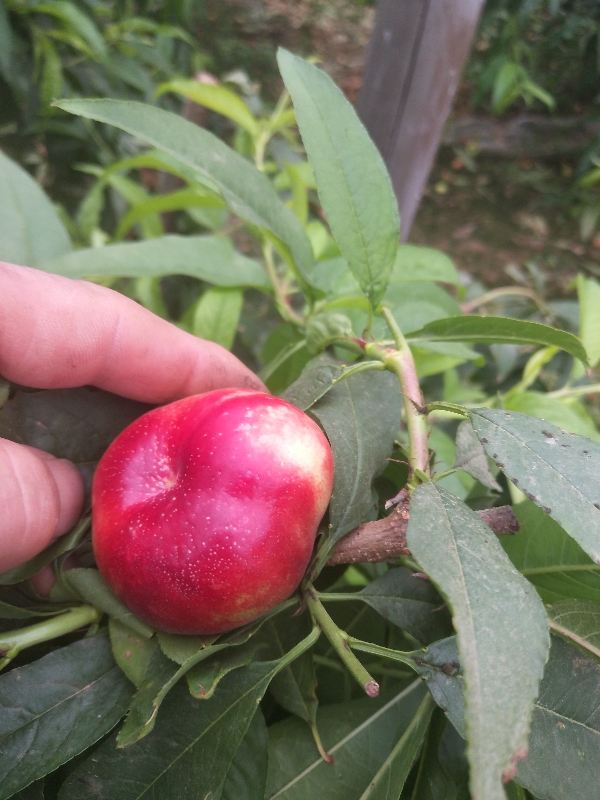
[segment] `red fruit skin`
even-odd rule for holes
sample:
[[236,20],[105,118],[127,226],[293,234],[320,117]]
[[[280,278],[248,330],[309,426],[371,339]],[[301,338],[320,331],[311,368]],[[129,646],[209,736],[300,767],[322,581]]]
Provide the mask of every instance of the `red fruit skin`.
[[279,398],[253,390],[224,389],[184,399],[146,413],[122,432],[103,455],[95,474],[92,494],[93,544],[97,565],[111,589],[134,614],[160,630],[182,634],[218,634],[252,621],[287,598],[299,584],[312,553],[317,528],[329,502],[333,478],[333,460],[329,443],[319,427],[304,413]]

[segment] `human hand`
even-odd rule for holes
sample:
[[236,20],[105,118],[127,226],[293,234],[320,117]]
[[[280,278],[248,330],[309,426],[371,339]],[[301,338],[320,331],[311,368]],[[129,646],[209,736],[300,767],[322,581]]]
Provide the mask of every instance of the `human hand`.
[[[0,262],[0,375],[13,382],[37,389],[65,388],[90,385],[142,402],[162,404],[187,396],[225,387],[242,387],[266,390],[260,380],[233,355],[219,345],[196,338],[154,315],[133,301],[107,288],[5,263]],[[27,561],[47,546],[53,539],[69,530],[78,520],[83,505],[83,482],[74,464],[32,448],[0,438],[0,573]]]

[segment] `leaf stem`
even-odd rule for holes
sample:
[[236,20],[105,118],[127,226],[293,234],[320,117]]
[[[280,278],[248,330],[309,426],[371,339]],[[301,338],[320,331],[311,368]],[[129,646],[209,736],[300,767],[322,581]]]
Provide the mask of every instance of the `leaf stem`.
[[84,627],[98,622],[102,615],[101,611],[90,605],[81,605],[67,610],[62,614],[27,627],[1,634],[5,639],[0,640],[0,670],[6,666],[24,649],[59,637],[73,632]]
[[309,584],[304,591],[309,610],[315,622],[327,637],[336,652],[349,671],[361,686],[369,697],[376,697],[379,693],[379,686],[352,652],[349,645],[349,636],[336,625],[319,600],[313,587]]
[[[348,644],[355,649],[369,654],[387,658],[403,663],[415,671],[417,671],[414,659],[416,652],[406,652],[394,650],[357,639],[350,636],[348,639]],[[418,651],[418,655],[422,655],[422,651]]]
[[359,363],[343,369],[343,370],[339,377],[332,380],[332,384],[336,384],[364,371],[377,370],[381,371],[386,369],[385,365],[380,360],[375,360],[373,361],[367,361]]
[[275,264],[273,252],[273,245],[269,242],[263,243],[263,255],[265,262],[267,273],[272,285],[278,310],[284,320],[298,326],[304,327],[305,323],[304,319],[294,311],[291,306],[284,287],[279,278]]
[[381,312],[393,336],[397,350],[389,350],[376,343],[366,343],[365,348],[365,353],[370,356],[382,360],[386,368],[394,373],[398,377],[401,387],[410,444],[410,452],[409,461],[413,472],[417,469],[428,475],[429,471],[429,452],[428,445],[426,407],[420,387],[412,353],[391,311],[387,307],[382,307]]

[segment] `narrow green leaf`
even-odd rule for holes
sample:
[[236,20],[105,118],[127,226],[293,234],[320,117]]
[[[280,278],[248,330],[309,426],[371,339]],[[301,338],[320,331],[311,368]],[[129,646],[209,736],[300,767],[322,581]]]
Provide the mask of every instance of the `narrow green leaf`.
[[598,765],[600,761],[600,665],[596,658],[590,658],[558,637],[553,637],[552,649],[533,714],[529,752],[525,761],[519,763],[516,781],[537,797],[552,800],[598,800]]
[[484,317],[473,315],[466,315],[431,321],[421,329],[412,333],[410,339],[417,344],[420,339],[431,341],[455,341],[491,344],[506,343],[527,344],[556,347],[569,353],[587,365],[588,359],[585,349],[580,340],[574,335],[540,323],[501,317]]
[[434,709],[432,718],[421,753],[419,769],[415,784],[412,791],[411,800],[456,800],[457,794],[456,784],[442,764],[439,754],[440,747],[447,724],[441,711]]
[[600,359],[600,283],[593,278],[580,273],[577,278],[577,285],[580,315],[580,338],[589,356],[591,366],[595,367]]
[[430,696],[426,695],[410,723],[385,761],[374,777],[361,797],[361,800],[397,800],[399,792],[403,789],[409,772],[423,742],[434,706]]
[[127,748],[147,735],[153,730],[159,708],[164,698],[173,687],[178,679],[179,668],[176,664],[164,655],[160,649],[154,648],[151,658],[137,692],[134,696],[124,724],[118,734],[117,739],[117,746],[121,748]]
[[102,276],[128,277],[149,276],[157,277],[175,274],[188,275],[218,286],[229,287],[248,286],[267,291],[272,289],[266,274],[257,262],[241,255],[234,250],[228,239],[216,236],[182,237],[173,234],[148,241],[114,244],[103,247],[78,250],[63,258],[45,263],[40,267],[46,271],[73,277]]
[[389,570],[358,593],[357,597],[365,601],[386,619],[406,630],[422,644],[428,644],[449,635],[451,627],[448,611],[439,595],[430,582],[414,577],[411,570],[404,568],[397,568]]
[[154,214],[200,207],[201,208],[225,208],[225,205],[221,199],[204,191],[200,192],[195,189],[184,189],[167,194],[150,197],[133,205],[121,220],[115,233],[115,238],[118,242],[123,239],[130,228],[143,219]]
[[25,266],[38,267],[45,261],[65,255],[71,251],[71,244],[69,236],[51,202],[40,187],[26,171],[0,151],[0,244],[0,260]]
[[385,467],[400,425],[401,400],[396,377],[387,372],[370,372],[357,375],[336,385],[316,403],[311,407],[311,412],[323,426],[332,447],[335,467],[333,491],[330,506],[331,542],[335,542],[368,517],[374,509],[371,488],[371,482]]
[[250,725],[235,754],[227,774],[219,800],[263,800],[266,786],[268,763],[268,733],[263,714],[259,708],[252,719]]
[[505,800],[502,780],[514,758],[522,757],[526,749],[531,713],[549,646],[547,623],[542,603],[526,581],[512,566],[494,535],[476,514],[455,497],[432,482],[416,488],[411,500],[407,542],[412,553],[423,569],[435,582],[451,607],[458,638],[466,686],[468,753],[471,770],[471,789],[474,800]]
[[[315,724],[318,703],[316,695],[317,682],[311,652],[306,652],[276,675],[270,685],[270,692],[283,708],[310,724]],[[270,657],[280,658],[298,641],[307,634],[310,624],[307,613],[293,618],[289,613],[280,615],[267,623],[262,630],[270,649]]]
[[305,339],[295,326],[288,323],[282,323],[273,330],[267,339],[261,353],[261,359],[265,365],[260,372],[259,375],[274,394],[279,394],[286,389],[298,379],[303,369],[310,360],[306,347]]
[[587,651],[592,656],[600,659],[600,603],[582,600],[569,600],[553,604],[548,609],[548,617],[551,630],[574,644]]
[[289,247],[297,267],[306,283],[313,263],[312,250],[308,239],[300,223],[291,211],[282,204],[267,177],[209,132],[176,115],[151,106],[127,101],[107,100],[63,100],[55,104],[64,110],[74,114],[116,126],[164,151],[213,180],[220,190],[225,201],[233,212],[246,221],[270,231]]
[[192,333],[199,337],[219,344],[229,350],[233,345],[243,304],[243,292],[238,289],[232,288],[215,287],[206,291],[196,304],[192,322]]
[[[84,762],[73,771],[60,790],[59,800],[79,800],[86,795],[101,800],[164,800],[174,798],[207,798],[215,795],[223,784],[233,758],[256,712],[257,706],[274,674],[286,664],[285,659],[275,662],[254,663],[225,677],[214,697],[206,701],[193,699],[185,686],[178,686],[167,697],[160,711],[160,723],[151,734],[127,749],[115,749],[115,736],[107,740]],[[291,660],[313,644],[318,634],[316,630],[285,658]]]
[[574,539],[569,536],[563,528],[533,503],[527,500],[513,507],[521,527],[518,535],[513,537],[502,537],[501,543],[515,567],[533,583],[544,602],[553,603],[570,598],[577,598],[600,603],[600,565],[594,563]]
[[321,800],[358,800],[410,724],[423,698],[425,690],[420,681],[416,681],[400,691],[396,690],[389,700],[363,700],[324,706],[318,711],[317,720],[325,749],[335,760],[329,765],[319,756],[308,728],[299,720],[292,718],[269,727],[269,770],[265,800],[304,800],[317,797]]
[[139,635],[147,639],[154,633],[153,629],[140,619],[134,616],[112,592],[97,569],[87,568],[74,568],[63,573],[63,580],[85,601],[105,612]]
[[600,434],[597,430],[591,418],[587,421],[583,418],[572,408],[566,405],[559,400],[541,392],[526,391],[508,395],[504,404],[504,409],[518,411],[533,417],[537,417],[553,424],[565,431],[587,437],[596,441],[600,441]]
[[46,0],[44,2],[36,4],[35,11],[51,15],[62,20],[85,40],[95,55],[100,59],[104,59],[108,57],[107,47],[102,36],[91,18],[80,10],[74,3],[67,0]]
[[600,443],[572,434],[568,434],[551,424],[524,414],[495,409],[479,408],[469,412],[476,432],[487,452],[509,479],[567,531],[596,563],[600,564],[600,485],[598,481],[600,470]]
[[22,619],[30,619],[42,616],[53,616],[60,613],[64,610],[60,607],[53,610],[47,610],[42,607],[36,608],[35,604],[30,607],[23,607],[0,600],[0,619],[11,619],[15,620]]
[[166,92],[174,92],[227,117],[242,127],[254,138],[258,133],[258,122],[244,101],[230,89],[221,85],[211,85],[195,80],[185,80],[179,79],[159,84],[154,95],[158,97]]
[[344,257],[363,290],[375,305],[381,300],[387,286],[398,248],[399,228],[397,204],[387,170],[381,157],[355,112],[340,90],[323,71],[281,48],[278,52],[278,62],[283,79],[294,103],[297,121],[318,188],[319,196],[332,231]]
[[455,266],[449,256],[439,250],[421,246],[402,244],[398,249],[391,276],[391,283],[411,281],[437,281],[449,284],[460,285],[460,279]]
[[[123,175],[115,173],[106,173],[105,181],[120,194],[133,209],[138,206],[142,206],[151,201],[148,191],[140,184]],[[139,221],[142,234],[145,239],[158,238],[164,235],[164,229],[162,220],[156,211],[140,216]],[[101,174],[99,170],[96,174]]]
[[[264,619],[248,625],[220,638],[217,644],[212,644],[210,638],[159,633],[157,636],[161,649],[153,654],[142,683],[134,697],[125,724],[117,736],[118,747],[129,747],[150,733],[154,727],[158,710],[167,695],[182,677],[186,675],[192,668],[215,655],[230,648],[237,650],[236,645],[245,644],[263,624]],[[216,679],[211,686],[213,691],[221,677],[234,668],[229,660],[230,669],[226,669],[216,675]],[[287,662],[288,654],[278,654],[282,668]],[[211,670],[208,675],[214,674]]]
[[108,639],[105,635],[97,635],[56,650],[33,663],[10,671],[0,677],[0,799],[5,800],[33,781],[45,775],[83,751],[111,730],[126,710],[133,688],[113,660]]

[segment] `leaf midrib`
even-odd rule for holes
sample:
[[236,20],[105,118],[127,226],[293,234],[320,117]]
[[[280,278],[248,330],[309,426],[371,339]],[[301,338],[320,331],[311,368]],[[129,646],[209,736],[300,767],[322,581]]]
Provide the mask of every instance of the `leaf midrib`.
[[[376,720],[388,711],[391,707],[409,694],[422,683],[420,678],[412,683],[405,689],[387,703],[371,716],[365,720],[348,734],[327,750],[331,756],[359,734]],[[322,758],[318,758],[269,798],[265,800],[274,800],[296,784],[311,772],[319,766],[324,763]]]
[[363,232],[352,195],[347,177],[338,152],[335,146],[334,140],[325,122],[325,119],[316,103],[313,99],[310,91],[299,72],[296,72],[322,124],[334,155],[336,163],[343,177],[343,181],[350,199],[350,206],[355,224],[355,229],[358,233],[364,255],[364,263],[366,267],[372,292],[374,286],[372,271],[372,266]]

